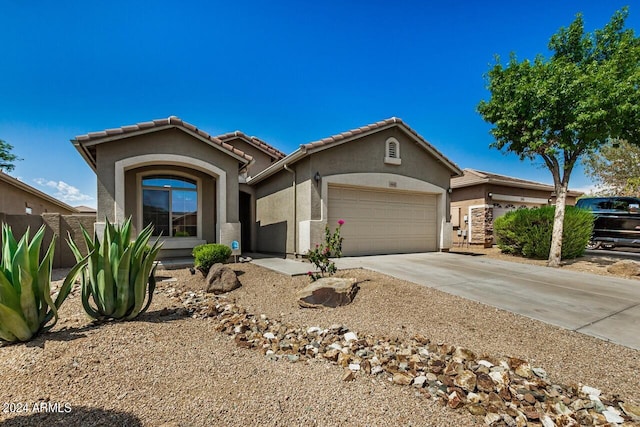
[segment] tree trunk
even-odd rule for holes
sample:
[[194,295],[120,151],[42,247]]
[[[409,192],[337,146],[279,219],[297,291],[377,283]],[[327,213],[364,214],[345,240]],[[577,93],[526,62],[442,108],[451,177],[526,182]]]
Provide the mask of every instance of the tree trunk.
[[563,182],[559,185],[556,185],[556,201],[554,221],[553,227],[551,244],[548,261],[548,267],[560,267],[561,260],[562,244],[566,200],[568,184]]

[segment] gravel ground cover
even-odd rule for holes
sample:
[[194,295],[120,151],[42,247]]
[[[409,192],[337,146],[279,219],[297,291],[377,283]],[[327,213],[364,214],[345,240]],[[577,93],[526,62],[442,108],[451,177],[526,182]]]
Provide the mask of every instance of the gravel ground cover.
[[[0,403],[6,406],[0,416],[6,425],[157,425],[174,426],[207,425],[367,425],[467,426],[482,425],[482,418],[446,408],[411,387],[398,386],[373,376],[359,375],[351,382],[343,382],[344,368],[316,360],[296,363],[269,360],[258,351],[239,348],[231,338],[217,331],[210,319],[191,318],[178,296],[203,287],[203,278],[186,270],[158,271],[162,281],[149,312],[134,322],[90,323],[83,314],[77,290],[61,309],[62,320],[52,331],[30,343],[0,348]],[[481,355],[522,358],[545,370],[554,382],[565,384],[586,384],[637,403],[640,395],[640,352],[562,329],[366,270],[340,271],[339,276],[357,278],[361,287],[353,304],[335,309],[299,309],[294,292],[309,283],[307,277],[288,277],[250,264],[231,264],[243,286],[226,297],[252,313],[302,327],[316,326],[326,328],[339,323],[358,333],[407,339],[419,333],[435,341],[466,347]],[[20,403],[29,408],[18,413]]]
[[[579,258],[568,260],[563,260],[560,268],[573,271],[578,271],[607,276],[614,276],[633,279],[640,280],[640,275],[628,274],[623,274],[623,272],[612,270],[611,266],[624,260],[624,257],[614,251],[595,254],[588,253]],[[462,253],[479,255],[501,260],[542,266],[546,266],[547,260],[537,260],[501,253],[500,249],[496,246],[489,248],[484,248],[475,244],[475,246],[455,247],[450,251],[454,253]],[[638,263],[639,262],[636,258],[632,258],[632,262]]]

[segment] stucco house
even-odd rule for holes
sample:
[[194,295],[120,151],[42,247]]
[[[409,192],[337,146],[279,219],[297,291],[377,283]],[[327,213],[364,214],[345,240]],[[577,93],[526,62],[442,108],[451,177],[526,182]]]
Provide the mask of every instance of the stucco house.
[[40,215],[44,213],[75,214],[79,212],[73,207],[44,193],[5,173],[0,171],[0,212],[9,215]]
[[[490,246],[494,243],[493,226],[495,219],[513,210],[521,208],[534,208],[555,204],[555,190],[552,185],[471,169],[463,169],[463,176],[451,177],[451,221],[453,229],[453,245],[460,245],[466,243]],[[575,205],[576,200],[584,193],[570,190],[567,195],[566,205]]]
[[[334,227],[339,219],[347,221],[342,229],[345,255],[392,253],[447,250],[452,242],[449,203],[450,178],[463,174],[460,169],[399,118],[391,118],[303,145],[288,156],[261,140],[238,131],[214,136],[176,117],[171,117],[79,136],[71,141],[97,175],[97,218],[120,222],[131,215],[136,231],[152,222],[158,235],[161,231],[164,241],[164,256],[187,255],[195,245],[206,242],[238,243],[242,252],[257,251],[299,256],[323,239],[325,225]],[[98,233],[105,225],[99,221],[95,226]]]

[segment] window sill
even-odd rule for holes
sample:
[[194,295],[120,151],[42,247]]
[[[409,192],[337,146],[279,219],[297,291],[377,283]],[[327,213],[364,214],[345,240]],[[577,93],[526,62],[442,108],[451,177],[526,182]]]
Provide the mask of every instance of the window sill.
[[385,164],[396,165],[400,165],[401,163],[401,159],[399,158],[384,157],[384,162]]
[[[207,242],[205,240],[199,239],[196,237],[166,237],[159,239],[163,244],[162,249],[189,249],[201,244],[205,244]],[[153,242],[153,237],[150,241]]]

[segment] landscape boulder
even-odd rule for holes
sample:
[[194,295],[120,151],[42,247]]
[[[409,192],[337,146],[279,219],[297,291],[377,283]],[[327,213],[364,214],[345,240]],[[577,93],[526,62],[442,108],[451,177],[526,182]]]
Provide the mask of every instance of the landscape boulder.
[[241,286],[236,274],[232,269],[218,262],[211,267],[205,281],[205,291],[209,293],[219,294],[229,292]]
[[615,263],[607,267],[607,271],[612,274],[630,276],[635,276],[640,275],[640,263],[635,261],[627,260],[622,260]]
[[330,307],[333,308],[351,303],[357,293],[358,287],[354,279],[338,278],[329,277],[327,278],[322,278],[314,282],[297,292],[298,303],[301,307],[308,308]]

